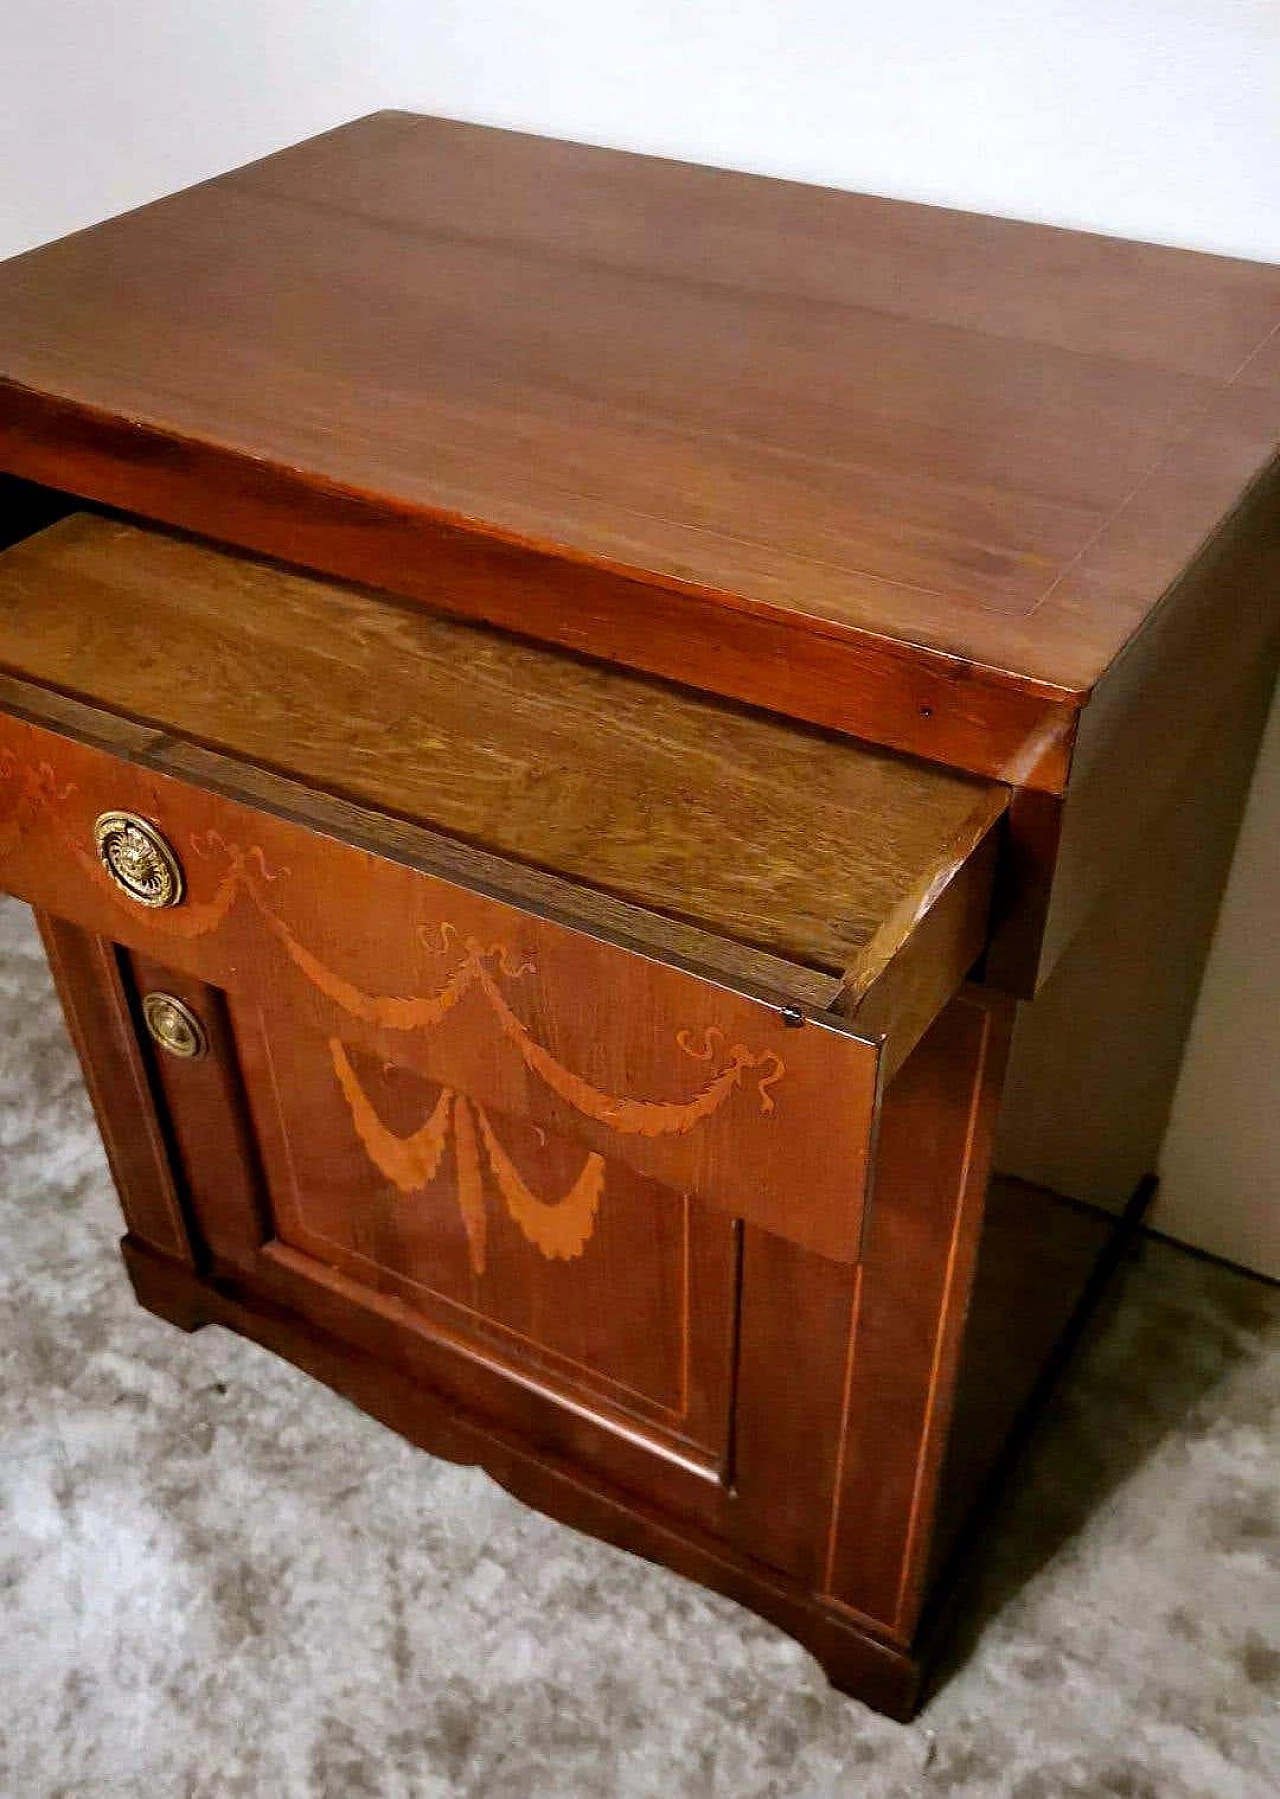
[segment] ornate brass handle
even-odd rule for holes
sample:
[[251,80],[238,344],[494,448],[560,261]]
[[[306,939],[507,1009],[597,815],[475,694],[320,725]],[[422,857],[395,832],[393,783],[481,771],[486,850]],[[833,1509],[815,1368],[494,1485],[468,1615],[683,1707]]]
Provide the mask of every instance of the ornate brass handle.
[[196,1014],[176,996],[158,990],[147,993],[142,1002],[143,1016],[150,1035],[161,1048],[175,1057],[188,1060],[198,1059],[207,1053],[208,1041],[204,1028]]
[[108,811],[99,816],[94,825],[95,844],[102,864],[117,886],[132,899],[145,906],[158,909],[177,905],[183,897],[184,885],[182,870],[176,855],[161,833],[143,818],[124,811]]

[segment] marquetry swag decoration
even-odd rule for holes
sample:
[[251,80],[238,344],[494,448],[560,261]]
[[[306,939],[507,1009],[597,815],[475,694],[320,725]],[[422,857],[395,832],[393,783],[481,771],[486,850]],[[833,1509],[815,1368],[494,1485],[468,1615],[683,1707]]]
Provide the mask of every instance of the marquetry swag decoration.
[[[332,969],[299,940],[271,903],[267,891],[290,872],[270,869],[261,847],[243,848],[214,830],[190,835],[190,848],[197,858],[223,857],[227,865],[211,898],[152,912],[156,929],[192,941],[222,926],[239,896],[245,895],[295,966],[317,990],[353,1018],[377,1028],[401,1032],[429,1031],[440,1025],[473,988],[486,1000],[499,1030],[534,1075],[577,1112],[619,1134],[649,1138],[689,1134],[720,1109],[752,1069],[762,1114],[774,1112],[772,1089],[786,1074],[780,1054],[732,1043],[717,1026],[706,1027],[699,1043],[688,1029],[674,1034],[679,1052],[714,1069],[697,1093],[680,1100],[658,1100],[606,1093],[558,1060],[512,1009],[502,987],[536,973],[533,962],[516,960],[507,946],[465,937],[446,919],[435,928],[418,925],[419,940],[456,959],[435,993],[405,996],[367,994]],[[403,1194],[419,1193],[433,1181],[452,1137],[460,1205],[474,1271],[482,1275],[485,1263],[484,1193],[477,1131],[493,1181],[510,1215],[530,1242],[547,1258],[572,1259],[580,1255],[592,1234],[604,1187],[605,1161],[592,1150],[568,1192],[549,1202],[530,1191],[480,1104],[446,1087],[425,1125],[407,1137],[398,1137],[383,1124],[366,1094],[339,1038],[329,1042],[334,1071],[362,1145],[378,1171]],[[136,901],[100,856],[90,853],[66,827],[61,810],[76,785],[61,786],[47,761],[32,769],[5,750],[0,753],[0,779],[21,778],[18,804],[0,831],[0,856],[15,847],[31,814],[38,810],[52,820],[65,847],[93,882],[124,907]]]
[[548,1259],[573,1260],[582,1254],[593,1232],[605,1180],[604,1157],[590,1151],[577,1178],[562,1196],[549,1202],[531,1192],[501,1142],[483,1106],[446,1087],[426,1123],[408,1137],[398,1137],[384,1126],[363,1088],[340,1040],[333,1038],[329,1045],[334,1069],[350,1110],[355,1130],[376,1168],[404,1195],[419,1193],[435,1180],[452,1134],[458,1204],[466,1233],[471,1266],[477,1278],[485,1273],[487,1225],[483,1178],[477,1138],[477,1125],[490,1172],[509,1214],[528,1240]]

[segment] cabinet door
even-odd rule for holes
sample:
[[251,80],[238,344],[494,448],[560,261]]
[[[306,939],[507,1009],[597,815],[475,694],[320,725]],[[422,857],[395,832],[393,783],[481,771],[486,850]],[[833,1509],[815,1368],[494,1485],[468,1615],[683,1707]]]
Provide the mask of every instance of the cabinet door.
[[[969,991],[948,1007],[886,1094],[878,1155],[878,1199],[863,1263],[847,1265],[741,1222],[592,1149],[291,1012],[273,997],[259,1003],[46,916],[41,925],[102,1122],[135,1250],[149,1252],[152,1275],[185,1259],[194,1270],[157,1309],[183,1323],[217,1316],[282,1351],[439,1452],[477,1460],[546,1509],[708,1578],[707,1542],[798,1579],[808,1590],[909,1640],[921,1602],[929,1532],[1008,1029],[1008,1009]],[[662,1516],[702,1526],[702,1551],[665,1533]],[[717,1581],[738,1592],[721,1554],[711,1553]]]
[[[663,1500],[708,1516],[727,1483],[740,1230],[725,1214],[564,1136],[494,1108],[272,1005],[232,996],[139,953],[120,952],[125,984],[164,1112],[197,1250],[210,1274],[273,1301],[545,1446],[633,1486],[660,1483]],[[177,1017],[176,1049],[157,1044],[147,1014],[167,1037]]]

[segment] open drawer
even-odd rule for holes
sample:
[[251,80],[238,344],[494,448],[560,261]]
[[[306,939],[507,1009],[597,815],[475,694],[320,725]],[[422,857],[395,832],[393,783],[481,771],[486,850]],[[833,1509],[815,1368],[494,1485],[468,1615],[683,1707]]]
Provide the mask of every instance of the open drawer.
[[439,1088],[444,1120],[502,1167],[490,1118],[581,1145],[585,1169],[617,1165],[838,1260],[858,1258],[881,1087],[958,987],[984,945],[1003,789],[174,536],[80,514],[15,547],[0,569],[0,886],[51,914],[295,1023],[330,1053],[333,1106],[393,1165],[401,1142],[374,1117],[357,1072],[360,1058],[412,1069]]

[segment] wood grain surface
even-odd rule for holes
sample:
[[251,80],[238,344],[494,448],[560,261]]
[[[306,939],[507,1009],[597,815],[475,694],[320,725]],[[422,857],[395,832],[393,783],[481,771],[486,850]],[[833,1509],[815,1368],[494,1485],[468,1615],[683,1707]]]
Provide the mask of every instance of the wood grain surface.
[[1280,319],[1280,270],[389,113],[378,115],[7,264],[0,274],[0,467],[224,538],[968,767],[1061,788],[1073,710],[1276,452],[1280,399],[1270,339]]
[[[271,1278],[261,1254],[268,1243],[289,1251],[292,1276],[332,1269],[408,1330],[433,1326],[523,1380],[579,1406],[589,1405],[621,1429],[655,1436],[714,1480],[723,1468],[729,1421],[738,1254],[733,1222],[613,1162],[578,1253],[552,1256],[530,1238],[487,1181],[480,1267],[460,1212],[457,1159],[446,1150],[435,1169],[408,1189],[379,1175],[336,1095],[328,1043],[286,1012],[226,999],[218,990],[145,956],[128,957],[135,990],[174,994],[192,1009],[208,1033],[209,1051],[198,1061],[151,1053],[183,1182],[215,1272]],[[351,1052],[361,1077],[389,1126],[408,1131],[430,1092],[417,1076]],[[556,1163],[575,1169],[583,1154],[502,1121],[497,1125],[524,1178],[539,1186]]]
[[[640,1174],[839,1259],[857,1260],[881,1087],[880,1046],[843,1022],[700,977],[647,950],[626,948],[294,824],[0,713],[0,884],[30,904],[231,994],[263,1000],[331,1042],[404,1067],[497,1115],[576,1141],[580,1152],[620,1160]],[[94,821],[106,811],[132,813],[161,835],[184,870],[182,901],[161,910],[138,904],[103,867],[95,850]],[[330,1070],[332,1103],[344,1102],[337,1064]]]
[[[922,1622],[939,1567],[1076,1282],[1026,1188],[1001,1185],[974,1280],[1013,1003],[965,974],[1030,993],[1058,961],[1015,1060],[1013,1121],[1069,1119],[1075,1163],[1143,1159],[1175,1063],[1273,657],[1280,483],[1280,270],[384,112],[0,267],[0,544],[0,779],[0,883],[35,904],[124,1198],[127,1264],[143,1303],[188,1328],[219,1320],[287,1355],[420,1443],[475,1463],[544,1509],[738,1597],[799,1635],[841,1685],[902,1716],[918,1698]],[[94,855],[94,818],[115,807],[139,812],[179,853],[187,892],[160,913],[125,899]],[[208,1057],[176,1062],[151,1047],[138,1012],[142,991],[169,991],[203,1020]]]
[[[0,666],[169,734],[214,748],[622,901],[813,970],[850,1010],[900,951],[945,886],[968,862],[1007,803],[1003,789],[608,668],[180,538],[79,514],[0,557]],[[966,968],[983,946],[965,938]]]

